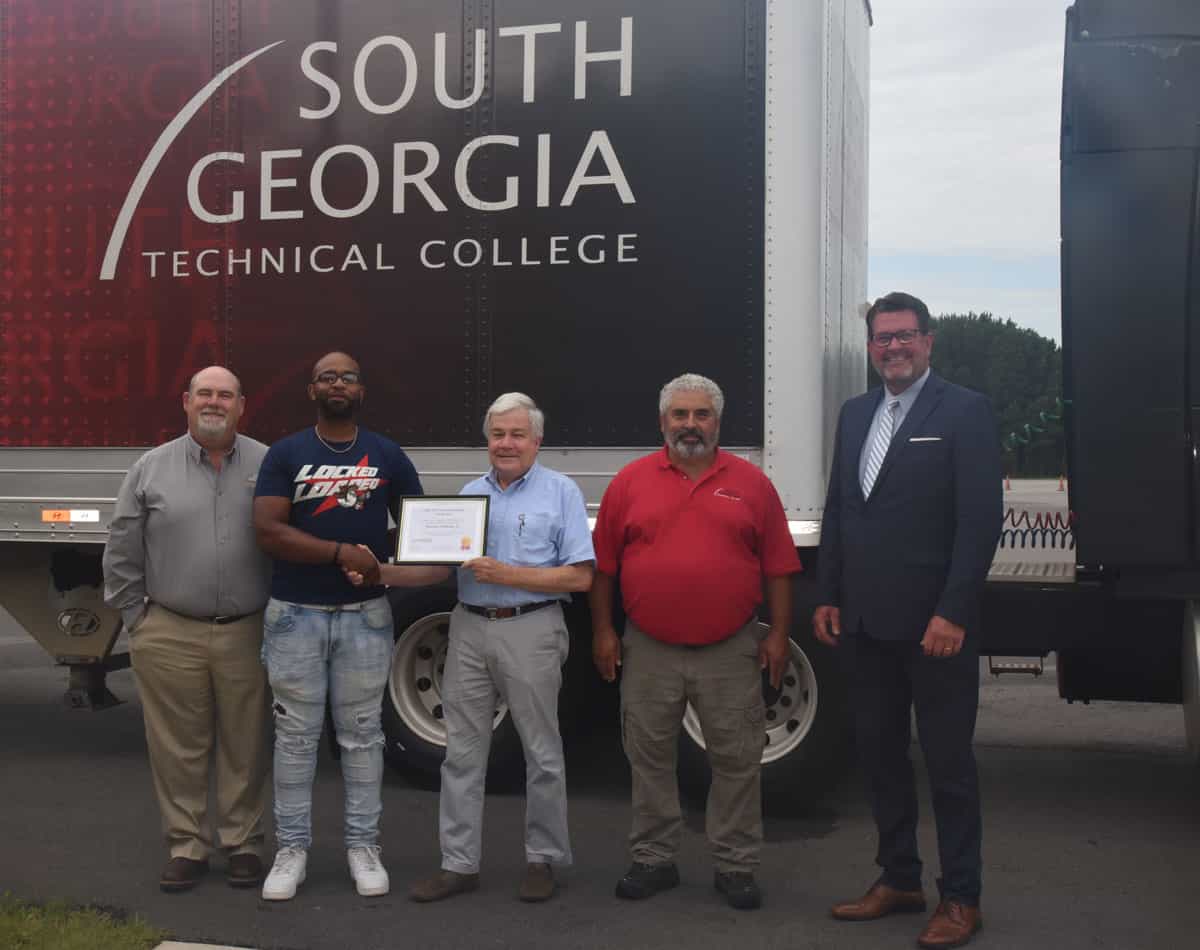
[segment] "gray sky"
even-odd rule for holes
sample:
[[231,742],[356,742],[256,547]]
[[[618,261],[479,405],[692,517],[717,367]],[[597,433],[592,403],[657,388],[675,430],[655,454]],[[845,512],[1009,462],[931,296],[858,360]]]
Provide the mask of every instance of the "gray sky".
[[925,299],[934,313],[986,310],[1061,341],[1058,257],[1058,144],[1066,0],[872,0],[875,24],[871,31],[870,199],[870,297],[903,288]]

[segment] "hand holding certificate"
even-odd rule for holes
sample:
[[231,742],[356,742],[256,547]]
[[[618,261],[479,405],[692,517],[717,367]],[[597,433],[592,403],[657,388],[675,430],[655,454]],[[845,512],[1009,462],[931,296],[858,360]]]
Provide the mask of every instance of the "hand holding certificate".
[[429,564],[456,565],[485,554],[489,498],[485,495],[457,495],[453,496],[406,496],[401,498],[395,564]]

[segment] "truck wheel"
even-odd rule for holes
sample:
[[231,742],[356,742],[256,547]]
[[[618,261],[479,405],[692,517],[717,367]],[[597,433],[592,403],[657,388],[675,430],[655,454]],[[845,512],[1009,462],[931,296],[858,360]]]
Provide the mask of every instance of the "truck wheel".
[[[764,675],[765,731],[762,759],[764,808],[771,813],[783,814],[809,806],[829,792],[846,776],[852,744],[844,678],[830,650],[815,642],[810,632],[795,628],[790,641],[791,658],[778,691],[770,688]],[[694,708],[688,703],[684,718],[680,746],[680,774],[683,793],[693,801],[702,802],[711,780],[700,723]]]
[[[417,593],[393,603],[394,643],[388,679],[383,698],[382,723],[385,736],[385,756],[390,764],[429,787],[438,787],[440,767],[445,756],[446,732],[443,719],[442,680],[448,644],[450,614],[455,602],[452,591],[437,588]],[[525,773],[522,748],[506,704],[497,703],[488,768],[488,783],[493,788],[514,786]]]

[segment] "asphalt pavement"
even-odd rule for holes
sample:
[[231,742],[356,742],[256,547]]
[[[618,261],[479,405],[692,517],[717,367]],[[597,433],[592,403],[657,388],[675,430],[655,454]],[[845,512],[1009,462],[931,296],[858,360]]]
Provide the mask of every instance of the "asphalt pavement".
[[[437,794],[390,773],[385,785],[384,853],[394,886],[389,897],[362,900],[353,892],[340,843],[340,783],[336,763],[323,749],[315,790],[315,837],[307,882],[293,902],[273,904],[225,886],[219,864],[199,888],[183,895],[162,895],[156,885],[163,854],[132,675],[113,674],[109,685],[127,703],[100,713],[69,711],[58,703],[66,679],[32,641],[0,623],[0,889],[34,900],[63,899],[139,914],[181,940],[287,950],[353,950],[392,947],[710,948],[879,948],[912,946],[923,919],[908,917],[845,925],[828,918],[829,903],[860,893],[873,878],[873,832],[869,811],[854,779],[847,780],[824,804],[799,817],[769,818],[760,876],[767,902],[760,912],[733,912],[713,893],[700,812],[690,811],[681,864],[683,886],[644,903],[618,902],[611,889],[627,865],[628,775],[613,729],[601,728],[569,744],[571,823],[576,859],[560,895],[547,905],[520,905],[514,895],[523,869],[521,796],[488,796],[482,890],[436,905],[417,906],[404,899],[407,884],[437,867]],[[1200,775],[1187,760],[1179,707],[1127,704],[1068,705],[1057,699],[1052,669],[1047,677],[985,681],[977,742],[985,809],[985,929],[975,945],[993,948],[1120,949],[1195,947],[1200,928]],[[930,890],[937,865],[931,821],[921,827]]]

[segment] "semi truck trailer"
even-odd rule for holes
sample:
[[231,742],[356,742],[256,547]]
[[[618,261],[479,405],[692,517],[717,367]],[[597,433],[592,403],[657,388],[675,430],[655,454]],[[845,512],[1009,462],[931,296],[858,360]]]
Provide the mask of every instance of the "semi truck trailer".
[[[118,615],[103,604],[100,558],[120,481],[140,452],[180,433],[179,397],[197,367],[220,362],[240,375],[248,402],[242,429],[267,443],[313,422],[304,391],[313,359],[334,348],[358,357],[368,389],[364,421],[407,448],[428,492],[453,493],[487,467],[481,415],[499,392],[527,391],[547,412],[542,461],[577,480],[594,512],[610,479],[625,463],[658,447],[657,390],[684,370],[710,375],[726,390],[721,445],[759,464],[775,483],[808,572],[797,579],[797,602],[808,605],[836,410],[865,384],[869,4],[863,0],[486,0],[334,3],[321,0],[5,0],[0,6],[0,231],[0,602],[69,674],[67,699],[87,709],[113,702],[105,676],[125,664]],[[811,794],[836,776],[846,748],[843,688],[830,656],[813,645],[804,606],[796,610],[791,663],[779,690],[769,690],[763,757],[768,785],[786,799]],[[393,594],[396,643],[383,707],[391,761],[435,773],[444,745],[439,688],[454,587]],[[571,607],[572,652],[562,698],[566,721],[614,704],[591,668],[586,603]],[[521,762],[511,723],[499,706],[493,768]],[[681,748],[684,769],[701,773],[703,734],[689,713]]]
[[[726,389],[721,444],[761,466],[779,490],[806,571],[796,578],[791,661],[780,690],[765,689],[764,788],[773,804],[810,801],[840,776],[849,744],[844,682],[830,652],[813,642],[809,627],[825,485],[838,406],[865,386],[869,4],[863,0],[655,0],[479,0],[340,4],[310,0],[3,0],[0,24],[0,602],[67,672],[67,700],[93,710],[114,702],[106,674],[125,665],[118,614],[103,605],[100,558],[116,492],[134,458],[182,429],[178,400],[195,368],[222,362],[240,375],[249,401],[243,429],[268,443],[313,421],[303,392],[314,357],[336,347],[359,357],[368,383],[367,423],[408,448],[428,492],[454,492],[487,467],[480,418],[495,394],[516,389],[532,394],[548,414],[542,460],[577,480],[593,512],[617,469],[658,446],[657,389],[680,371],[704,372]],[[1197,402],[1197,183],[1200,165],[1200,13],[1171,0],[1079,0],[1067,11],[1062,121],[1062,330],[1073,562],[1042,571],[1036,546],[1019,569],[999,564],[984,593],[983,653],[1024,660],[994,668],[1037,671],[1052,652],[1063,698],[1182,703],[1193,753],[1200,754]],[[453,585],[393,593],[395,644],[383,711],[391,762],[432,776],[444,749],[440,686]],[[587,605],[569,607],[572,647],[562,697],[564,722],[583,728],[615,726],[615,692],[591,670]],[[680,749],[681,770],[692,785],[704,784],[703,733],[689,712]],[[499,705],[492,765],[497,775],[521,766],[513,725]],[[1016,525],[1001,544],[1028,542]]]

